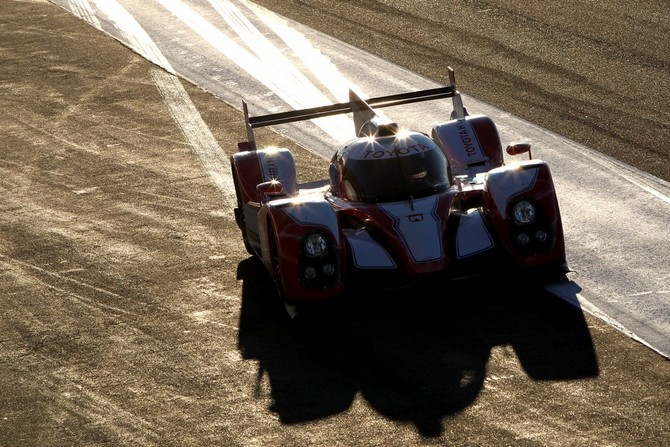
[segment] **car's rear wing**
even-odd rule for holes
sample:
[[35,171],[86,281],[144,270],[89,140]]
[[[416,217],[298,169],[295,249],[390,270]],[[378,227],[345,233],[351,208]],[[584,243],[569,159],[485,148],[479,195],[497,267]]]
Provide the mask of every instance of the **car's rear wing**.
[[[239,145],[241,150],[255,150],[256,148],[253,129],[257,128],[325,117],[345,113],[356,112],[360,109],[353,101],[272,114],[249,117],[247,102],[243,101],[243,110],[248,141]],[[450,85],[441,87],[405,93],[376,97],[363,100],[370,108],[380,108],[451,97],[453,102],[452,118],[463,118],[467,113],[462,104],[460,93],[456,88],[454,70],[449,66],[449,75]]]

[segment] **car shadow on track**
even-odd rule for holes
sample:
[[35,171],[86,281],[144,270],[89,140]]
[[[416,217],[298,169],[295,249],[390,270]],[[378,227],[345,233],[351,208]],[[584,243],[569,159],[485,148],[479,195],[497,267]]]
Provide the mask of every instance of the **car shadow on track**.
[[244,358],[259,361],[259,382],[267,374],[273,399],[272,409],[283,423],[291,424],[328,417],[346,411],[359,394],[379,413],[392,420],[412,423],[423,436],[441,435],[443,417],[462,411],[473,403],[483,388],[492,348],[505,345],[512,347],[523,370],[531,379],[559,381],[596,377],[599,373],[597,358],[583,312],[536,286],[522,288],[509,281],[490,285],[481,281],[470,282],[464,281],[435,284],[383,293],[351,293],[334,302],[306,310],[293,320],[289,319],[261,265],[255,258],[249,258],[238,265],[238,278],[244,281],[239,336],[239,348]]

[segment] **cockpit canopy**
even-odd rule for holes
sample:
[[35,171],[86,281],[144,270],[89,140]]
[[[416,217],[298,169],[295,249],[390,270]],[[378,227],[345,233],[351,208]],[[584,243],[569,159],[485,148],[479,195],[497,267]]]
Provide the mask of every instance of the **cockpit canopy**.
[[370,203],[398,201],[423,197],[441,192],[450,187],[450,177],[447,159],[437,145],[427,135],[417,132],[399,132],[390,136],[359,138],[351,141],[340,148],[331,161],[330,170],[331,193],[345,200]]

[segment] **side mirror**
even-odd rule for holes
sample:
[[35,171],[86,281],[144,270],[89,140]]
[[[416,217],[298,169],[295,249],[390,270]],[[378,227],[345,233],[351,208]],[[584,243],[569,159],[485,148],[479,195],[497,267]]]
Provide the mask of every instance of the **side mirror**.
[[271,196],[281,194],[283,191],[283,187],[280,181],[274,180],[261,183],[256,186],[257,191],[262,194],[266,194]]
[[530,143],[524,142],[513,142],[508,145],[506,149],[507,154],[512,155],[517,155],[525,153],[529,153],[529,159],[532,159],[531,151],[531,147]]

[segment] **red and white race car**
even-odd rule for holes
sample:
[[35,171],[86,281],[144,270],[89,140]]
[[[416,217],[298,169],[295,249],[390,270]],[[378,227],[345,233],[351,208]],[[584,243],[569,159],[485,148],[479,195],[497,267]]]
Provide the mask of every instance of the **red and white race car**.
[[[513,143],[506,147],[508,155],[529,154],[518,162],[505,163],[496,124],[487,116],[467,114],[450,68],[450,86],[364,100],[350,91],[350,102],[275,114],[249,117],[247,104],[243,102],[248,140],[238,144],[239,151],[230,157],[238,202],[235,214],[247,251],[261,259],[276,285],[282,299],[289,304],[313,302],[341,295],[350,284],[371,283],[383,288],[435,276],[460,277],[513,268],[530,276],[539,273],[567,273],[567,267],[561,216],[550,169],[546,162],[531,158],[529,143]],[[292,151],[282,148],[257,149],[253,128],[352,112],[357,137],[338,148],[331,160],[327,180],[299,185]],[[375,110],[384,107],[452,97],[453,111],[450,120],[433,125],[430,134],[405,130]]]

